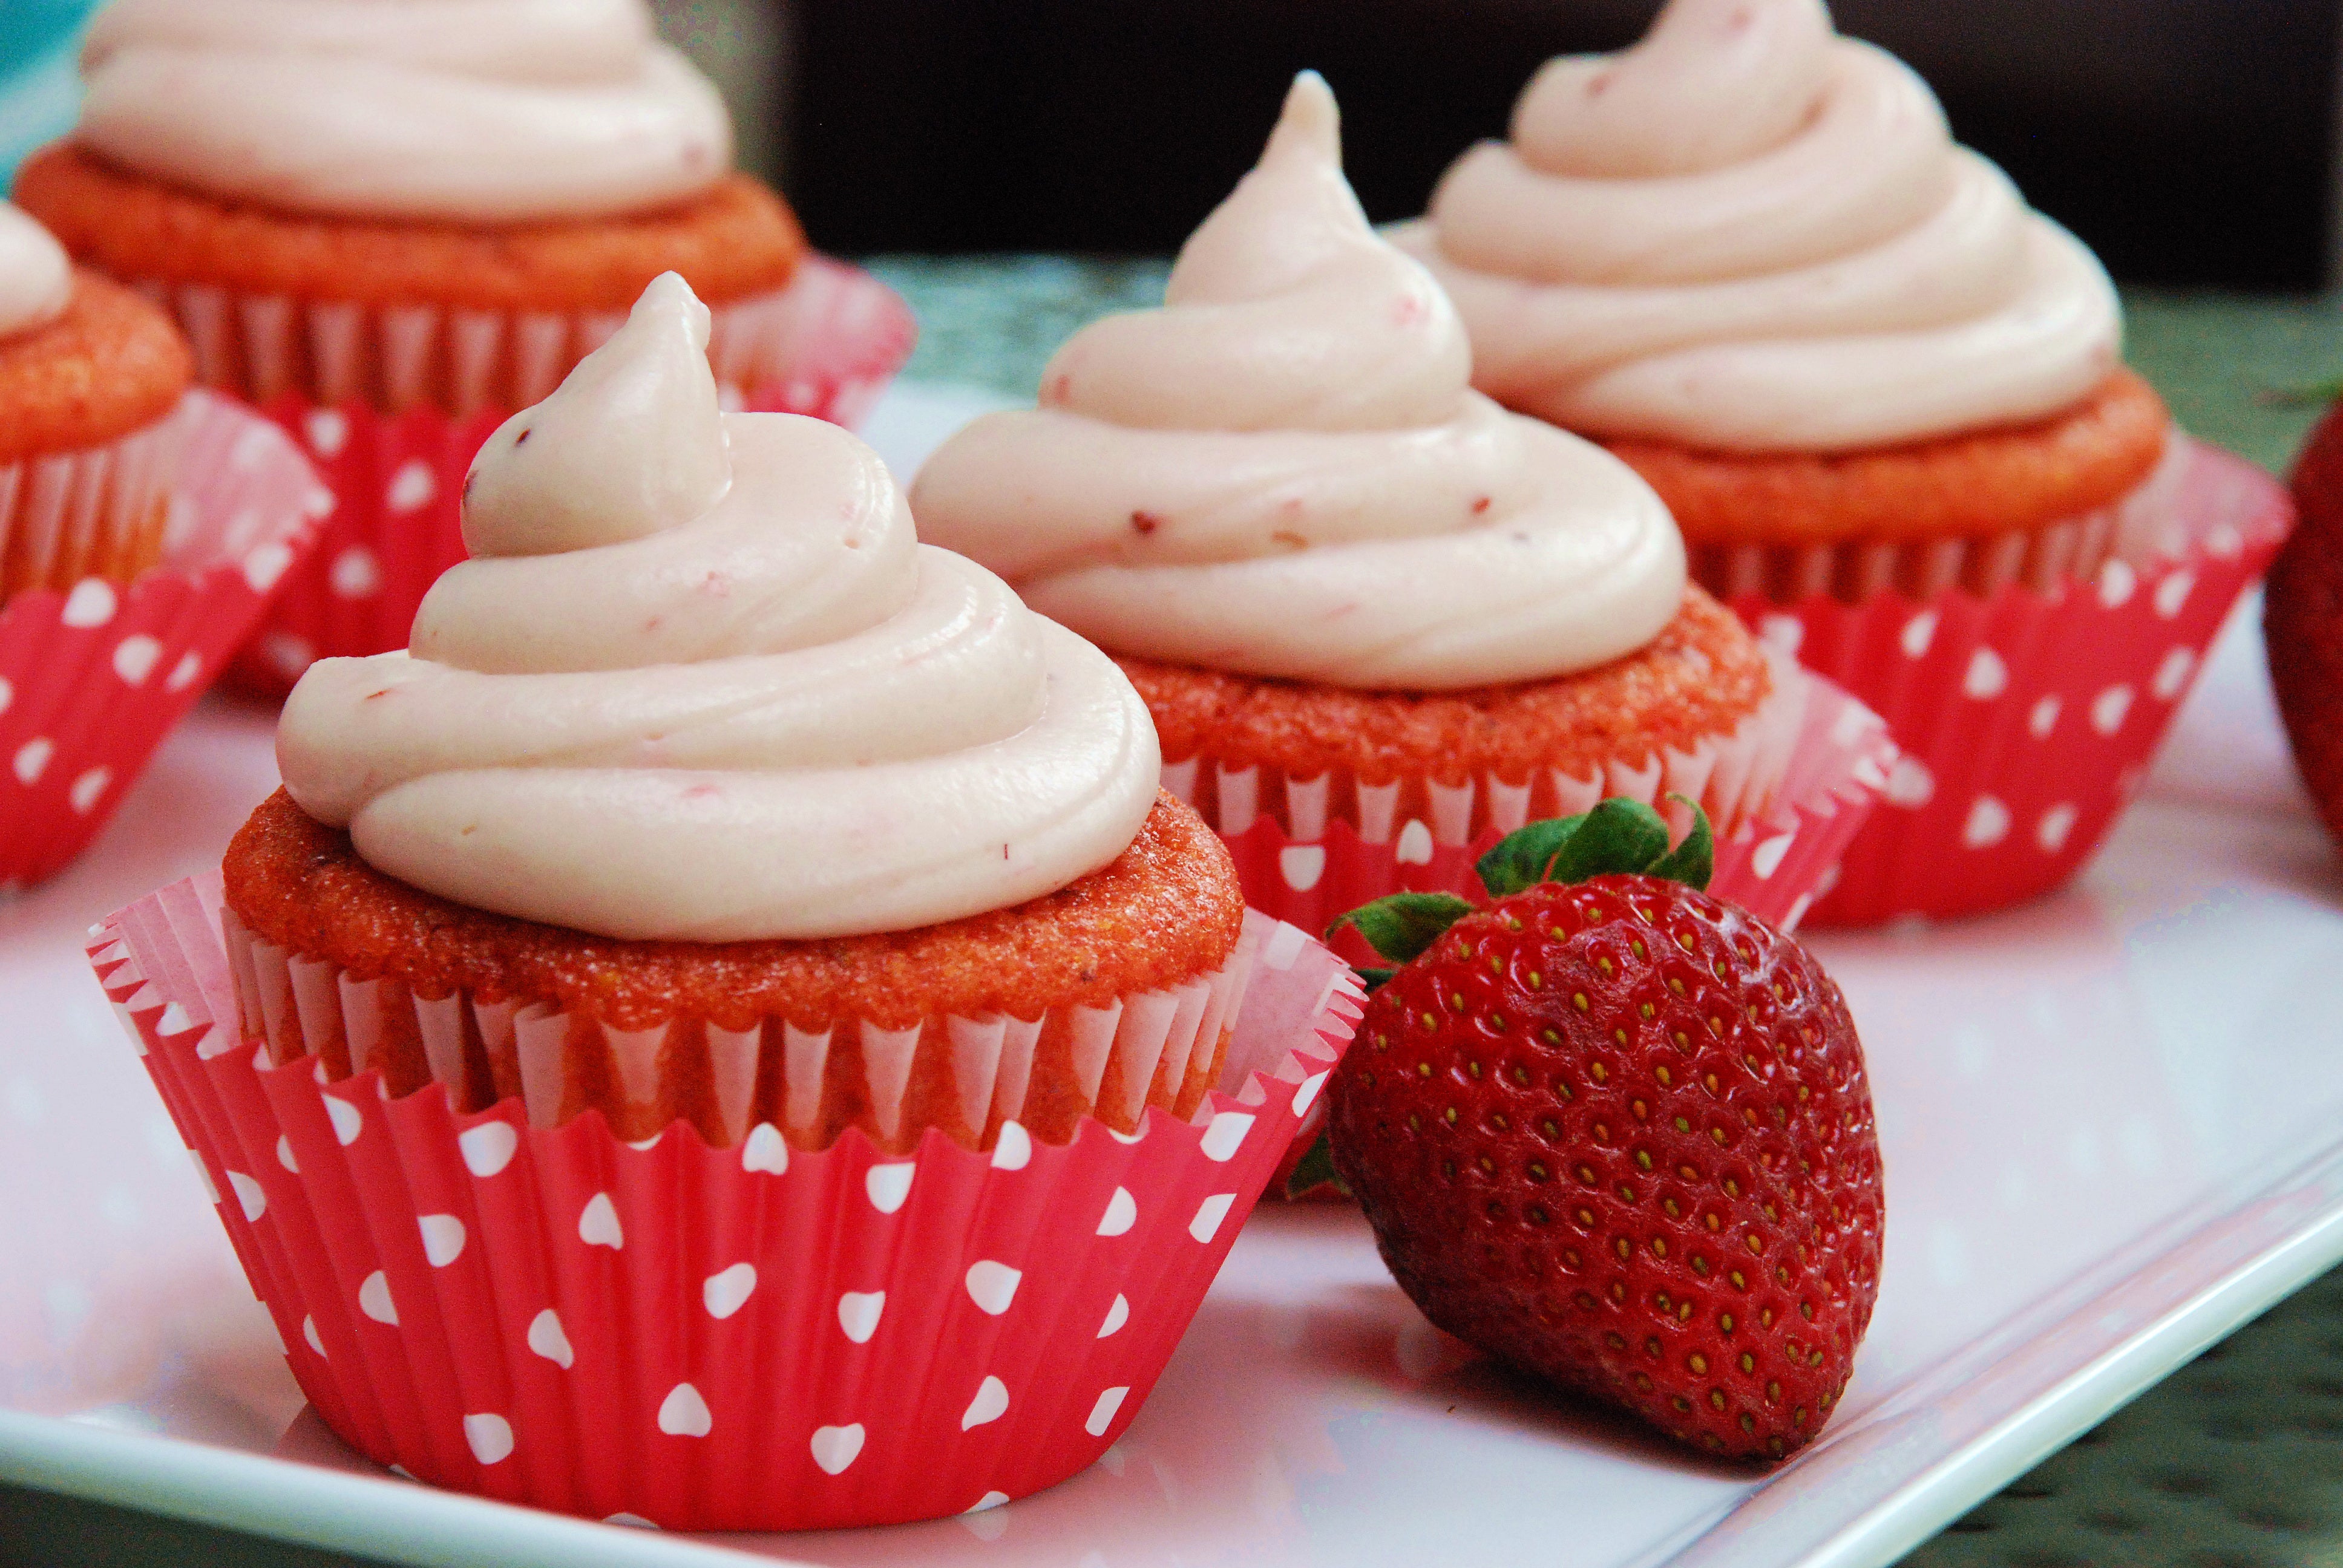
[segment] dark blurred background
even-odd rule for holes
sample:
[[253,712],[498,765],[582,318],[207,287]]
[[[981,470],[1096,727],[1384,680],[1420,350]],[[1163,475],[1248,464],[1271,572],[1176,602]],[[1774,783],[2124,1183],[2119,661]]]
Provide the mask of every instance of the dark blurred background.
[[[1292,72],[1307,65],[1325,72],[1343,103],[1351,176],[1373,217],[1418,213],[1441,168],[1475,138],[1503,134],[1512,99],[1539,62],[1555,53],[1618,47],[1639,35],[1657,0],[663,0],[670,31],[729,42],[727,85],[755,98],[750,153],[778,174],[820,245],[844,253],[1056,249],[1110,254],[1168,253],[1252,162]],[[2331,280],[2338,43],[2338,0],[1840,0],[1839,26],[1902,55],[1936,86],[1959,137],[2005,166],[2036,206],[2075,228],[2126,282],[2306,290]]]

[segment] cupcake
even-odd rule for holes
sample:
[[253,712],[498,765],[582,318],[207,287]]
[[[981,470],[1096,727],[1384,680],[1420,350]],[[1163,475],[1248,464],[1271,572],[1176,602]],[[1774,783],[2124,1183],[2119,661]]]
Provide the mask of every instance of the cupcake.
[[1036,608],[1111,651],[1146,700],[1163,743],[1166,785],[1194,801],[1233,847],[1253,906],[1312,927],[1402,885],[1473,893],[1472,857],[1527,819],[1579,812],[1604,796],[1628,795],[1675,813],[1680,832],[1698,803],[1728,845],[1725,886],[1774,920],[1793,919],[1863,794],[1844,771],[1809,789],[1815,827],[1795,864],[1785,838],[1751,874],[1755,845],[1796,832],[1801,729],[1822,712],[1855,749],[1870,731],[1685,578],[1682,540],[1663,503],[1633,470],[1590,443],[1505,410],[1469,387],[1470,351],[1455,313],[1427,271],[1371,231],[1342,174],[1335,105],[1322,80],[1302,75],[1259,164],[1183,246],[1161,309],[1107,317],[1071,338],[1045,369],[1039,408],[980,417],[937,451],[917,478],[912,504],[930,537],[1001,571]]
[[218,902],[184,884],[116,917],[93,956],[127,1012],[313,1404],[353,1447],[425,1480],[569,1512],[684,1528],[797,1528],[902,1521],[1006,1502],[1087,1466],[1131,1420],[1347,1035],[1356,994],[1331,953],[1244,909],[1227,854],[1191,809],[1158,789],[1159,751],[1143,705],[1111,661],[970,561],[920,543],[879,459],[839,427],[790,414],[724,414],[707,354],[710,312],[668,274],[552,396],[493,435],[466,479],[466,560],[425,598],[408,650],[314,665],[286,703],[277,744],[285,784],[230,843]]
[[218,6],[181,0],[116,0],[95,18],[84,50],[86,101],[72,137],[33,156],[17,176],[16,195],[85,263],[166,303],[193,342],[198,380],[261,407],[308,447],[340,499],[317,557],[291,577],[238,674],[280,695],[314,658],[397,648],[437,573],[462,558],[458,488],[472,453],[503,419],[546,397],[662,271],[680,272],[716,310],[711,352],[731,405],[854,418],[908,353],[913,330],[900,301],[872,280],[811,256],[781,198],[731,166],[731,128],[713,87],[677,54],[655,41],[643,0],[548,6],[513,0],[395,6],[349,0]]
[[1926,84],[1882,50],[1835,35],[1822,0],[1671,0],[1646,38],[1624,54],[1551,60],[1518,101],[1511,141],[1473,148],[1440,181],[1425,220],[1398,235],[1447,287],[1473,338],[1475,385],[1503,404],[1601,442],[1656,487],[1685,534],[1694,578],[1885,715],[1906,756],[1819,914],[1851,920],[1986,910],[2054,887],[2088,858],[2185,692],[2206,643],[2285,529],[2283,499],[2241,465],[2178,436],[2155,392],[2120,361],[2120,306],[2105,272],[2083,244],[2027,206],[2001,170],[1955,142]]
[[[11,476],[0,498],[0,604],[28,588],[67,590],[87,577],[126,585],[159,560],[176,453],[169,422],[190,382],[190,360],[185,343],[164,314],[129,291],[93,274],[76,275],[62,247],[44,227],[15,206],[0,203],[0,460]],[[55,476],[44,483],[36,477],[45,462]],[[86,477],[68,466],[88,467]]]
[[55,872],[92,839],[161,738],[217,671],[224,653],[250,629],[263,593],[307,536],[316,481],[299,457],[259,423],[190,389],[190,352],[166,314],[131,290],[74,266],[44,226],[13,206],[0,203],[0,891]]

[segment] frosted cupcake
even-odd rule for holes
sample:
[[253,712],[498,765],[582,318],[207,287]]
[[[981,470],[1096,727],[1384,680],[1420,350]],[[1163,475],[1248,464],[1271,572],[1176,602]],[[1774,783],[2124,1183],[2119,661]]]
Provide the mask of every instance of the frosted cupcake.
[[219,920],[187,885],[116,916],[95,954],[106,984],[125,995],[166,1098],[233,1208],[222,1211],[314,1404],[361,1452],[431,1481],[568,1511],[689,1528],[789,1528],[890,1522],[998,1503],[1088,1465],[1133,1416],[1347,1033],[1340,966],[1299,932],[1246,915],[1225,850],[1190,809],[1158,790],[1159,752],[1141,702],[1111,661],[967,560],[920,543],[886,468],[843,429],[796,415],[720,413],[705,307],[669,275],[559,389],[489,440],[467,481],[468,559],[426,598],[408,651],[315,665],[288,699],[278,736],[285,785],[230,844]]
[[[1673,794],[1698,801],[1730,840],[1778,807],[1810,689],[1704,593],[1686,585],[1681,539],[1664,508],[1634,471],[1589,443],[1505,411],[1468,387],[1470,351],[1453,310],[1428,273],[1370,230],[1341,172],[1335,104],[1322,80],[1306,73],[1296,84],[1260,164],[1183,247],[1161,309],[1112,317],[1077,334],[1046,368],[1038,409],[981,417],[940,448],[917,478],[913,506],[930,535],[1001,571],[1034,607],[1112,651],[1147,700],[1164,744],[1167,779],[1234,841],[1260,829],[1280,842],[1240,861],[1252,903],[1300,920],[1327,919],[1419,873],[1469,893],[1471,850],[1533,818],[1565,815],[1618,793],[1683,812]],[[1782,919],[1797,897],[1740,886]]]
[[257,420],[190,390],[189,350],[166,314],[131,290],[73,266],[55,239],[20,209],[0,203],[0,892],[52,874],[96,833],[163,736],[218,671],[224,654],[252,628],[263,593],[308,538],[315,479],[300,457]]
[[523,0],[438,0],[393,6],[359,0],[116,0],[94,20],[85,49],[86,102],[72,138],[33,157],[18,176],[17,195],[83,261],[167,303],[194,343],[199,380],[262,406],[312,448],[342,502],[314,565],[292,577],[246,674],[281,691],[314,657],[397,648],[425,589],[461,555],[457,490],[473,450],[513,410],[542,399],[616,324],[653,276],[678,270],[716,307],[712,354],[733,404],[852,417],[910,349],[909,317],[879,286],[807,255],[796,222],[778,196],[731,168],[731,128],[712,86],[655,38],[642,0],[596,0],[553,7]]
[[0,604],[31,588],[66,591],[88,577],[125,585],[161,558],[169,487],[176,473],[176,441],[169,426],[191,379],[188,350],[167,317],[136,295],[93,274],[75,274],[63,248],[39,224],[13,206],[0,203],[0,467],[9,476],[0,486]]
[[[1447,171],[1424,221],[1399,236],[1442,279],[1473,337],[1476,384],[1502,402],[1603,442],[1657,488],[1684,532],[1694,578],[1882,711],[1908,754],[1889,809],[1875,815],[1825,913],[1844,920],[1983,909],[2055,885],[2088,854],[2184,691],[2204,643],[2281,528],[2267,492],[2234,497],[2236,467],[2175,436],[2157,394],[2121,363],[2117,297],[2090,251],[2026,204],[2001,170],[1955,142],[1926,84],[1880,49],[1835,35],[1822,0],[1672,0],[1644,41],[1623,54],[1551,60],[1523,92],[1509,142],[1475,146]],[[2125,609],[2142,575],[2189,574],[2160,617]],[[2083,646],[2122,651],[2112,662],[2073,656]]]

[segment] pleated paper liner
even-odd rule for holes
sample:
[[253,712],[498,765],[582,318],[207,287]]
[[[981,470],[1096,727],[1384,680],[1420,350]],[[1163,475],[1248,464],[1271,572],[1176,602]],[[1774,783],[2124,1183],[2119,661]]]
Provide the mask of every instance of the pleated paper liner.
[[[1694,754],[1668,753],[1584,777],[1556,775],[1519,784],[1481,778],[1453,787],[1423,780],[1361,788],[1346,779],[1292,780],[1257,768],[1232,769],[1197,758],[1165,767],[1164,786],[1196,805],[1229,845],[1250,905],[1306,930],[1322,931],[1343,912],[1397,890],[1443,891],[1483,899],[1473,864],[1500,839],[1530,820],[1582,812],[1604,797],[1627,797],[1657,807],[1680,834],[1690,823],[1671,793],[1698,800],[1718,831],[1717,869],[1711,890],[1786,930],[1795,928],[1883,786],[1896,752],[1877,716],[1827,681],[1814,678],[1776,657],[1776,696],[1735,736]],[[1353,931],[1343,932],[1336,950],[1359,963],[1377,961]]]
[[[2027,570],[1879,566],[1863,568],[1888,582],[1942,578],[1949,584],[1923,598],[1889,586],[1851,603],[1819,590],[1785,604],[1749,589],[1727,599],[1768,641],[1846,689],[1883,715],[1904,754],[1810,918],[1819,924],[1864,925],[1909,916],[1950,917],[2001,909],[2056,889],[2087,861],[2127,802],[2237,598],[2261,575],[2293,521],[2292,503],[2281,486],[2245,460],[2177,435],[2166,467],[2096,530],[2113,538],[2092,577],[2036,583]],[[1843,585],[1858,568],[1841,564],[1755,575]]]
[[526,1007],[456,991],[434,1000],[419,996],[397,977],[362,978],[254,937],[232,910],[222,911],[221,927],[245,1039],[266,1042],[273,1064],[315,1057],[330,1081],[373,1071],[394,1099],[438,1082],[459,1115],[518,1097],[531,1125],[553,1129],[593,1106],[622,1139],[651,1138],[679,1121],[690,1122],[711,1146],[729,1147],[768,1124],[797,1149],[824,1149],[851,1127],[890,1153],[909,1151],[930,1124],[978,1149],[990,1149],[1010,1121],[1030,1138],[1066,1142],[1082,1119],[1094,1117],[1120,1133],[1137,1131],[1151,1105],[1186,1119],[1220,1081],[1232,1029],[1258,950],[1259,931],[1246,930],[1222,965],[1157,990],[1121,995],[1105,1005],[1051,1008],[1033,1020],[1001,1015],[930,1017],[894,1030],[853,1018],[815,1030],[776,1016],[737,1030],[695,1018],[626,1030],[542,1002]]
[[1085,1118],[1068,1144],[1051,1144],[1005,1123],[986,1154],[931,1129],[907,1152],[886,1153],[858,1130],[815,1151],[760,1121],[732,1147],[712,1147],[687,1122],[630,1145],[590,1111],[554,1129],[532,1125],[520,1097],[460,1115],[439,1085],[389,1098],[374,1069],[328,1084],[314,1057],[277,1064],[240,1026],[215,891],[182,882],[123,910],[93,932],[92,960],[197,1161],[245,1268],[280,1330],[295,1375],[327,1422],[362,1453],[432,1483],[578,1514],[680,1529],[798,1529],[898,1522],[986,1508],[1052,1484],[1100,1458],[1143,1402],[1259,1191],[1346,1043],[1360,1010],[1347,969],[1295,929],[1249,916],[1256,952],[1217,1087],[1192,1121],[1151,1110],[1135,1135]]
[[[577,363],[613,334],[626,312],[512,314],[424,307],[382,307],[235,295],[218,286],[146,282],[138,286],[176,317],[194,347],[198,381],[249,400],[301,441],[338,500],[315,556],[291,574],[234,673],[240,685],[281,696],[316,658],[368,654],[404,647],[421,595],[445,568],[464,558],[458,521],[462,482],[479,444],[513,412],[544,399]],[[710,354],[728,407],[807,414],[850,426],[863,417],[910,352],[918,331],[907,306],[875,277],[826,257],[809,255],[783,289],[715,307]]]
[[0,604],[22,591],[45,588],[66,593],[88,578],[126,584],[160,562],[186,425],[182,404],[150,424],[95,447],[45,455],[0,466]]
[[162,512],[161,562],[127,583],[92,575],[65,589],[16,592],[0,605],[0,890],[29,884],[58,871],[94,839],[167,732],[215,678],[260,616],[269,592],[309,548],[330,498],[298,450],[271,424],[226,398],[191,391],[165,426],[88,452],[0,467],[0,533],[15,541],[93,539],[114,500]]

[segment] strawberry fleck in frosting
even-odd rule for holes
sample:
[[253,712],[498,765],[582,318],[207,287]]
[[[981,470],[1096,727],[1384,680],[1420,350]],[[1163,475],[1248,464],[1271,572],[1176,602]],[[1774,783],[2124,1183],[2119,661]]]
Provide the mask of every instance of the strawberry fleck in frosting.
[[442,576],[418,610],[408,651],[313,665],[287,700],[278,733],[278,760],[291,797],[316,819],[348,829],[358,854],[385,874],[470,906],[618,938],[713,940],[820,937],[908,929],[1010,906],[1059,889],[1113,860],[1136,837],[1154,802],[1161,756],[1144,705],[1109,658],[1027,608],[997,577],[960,557],[920,544],[899,490],[875,454],[839,427],[794,415],[721,413],[706,353],[710,315],[678,276],[654,281],[620,330],[543,403],[509,419],[483,448],[466,484],[466,560]]
[[1259,165],[1183,246],[1161,309],[1110,317],[1073,337],[1045,370],[1040,408],[981,417],[941,448],[917,478],[913,506],[930,537],[1001,570],[1036,608],[1118,652],[1207,668],[1366,689],[1451,689],[1568,675],[1642,648],[1676,614],[1685,581],[1682,542],[1665,508],[1633,472],[1589,443],[1509,413],[1469,388],[1470,350],[1453,310],[1430,275],[1372,232],[1342,174],[1335,102],[1320,78],[1297,79]]
[[55,321],[66,308],[72,290],[72,269],[65,251],[43,226],[12,204],[0,201],[0,339],[31,331]]
[[714,87],[679,54],[656,41],[644,0],[116,0],[95,19],[83,52],[87,94],[75,139],[90,150],[140,173],[213,194],[298,212],[367,218],[481,223],[610,216],[678,201],[708,189],[730,168],[730,121]]
[[2063,229],[2031,210],[1998,167],[1956,144],[1927,85],[1884,51],[1835,35],[1822,0],[1672,0],[1644,40],[1622,55],[1558,57],[1535,75],[1515,107],[1512,143],[1483,143],[1452,166],[1434,193],[1426,221],[1401,234],[1447,286],[1471,332],[1478,386],[1509,405],[1594,436],[1659,438],[1715,450],[1836,452],[1927,438],[2048,416],[2074,405],[2117,367],[2122,323],[2113,286],[2092,254]]

